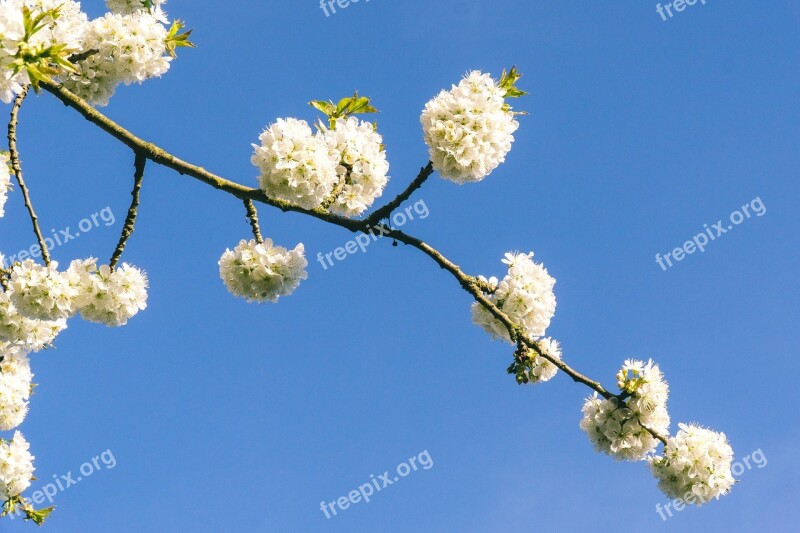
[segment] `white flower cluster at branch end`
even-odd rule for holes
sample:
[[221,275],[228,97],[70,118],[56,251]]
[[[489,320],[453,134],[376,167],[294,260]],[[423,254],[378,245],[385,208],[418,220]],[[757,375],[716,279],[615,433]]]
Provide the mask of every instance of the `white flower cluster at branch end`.
[[424,139],[429,148],[430,158],[435,168],[442,177],[458,184],[481,181],[504,161],[514,140],[513,134],[519,125],[506,102],[507,90],[487,74],[472,70],[457,86],[448,91],[443,91],[427,103],[421,115]]
[[4,210],[8,195],[8,193],[11,189],[11,174],[9,166],[10,163],[9,154],[5,152],[0,152],[0,219],[5,215]]
[[147,277],[141,270],[126,263],[113,270],[107,265],[97,266],[97,259],[74,260],[69,269],[79,276],[79,289],[76,304],[81,316],[85,320],[114,327],[123,326],[140,311],[147,308]]
[[34,471],[33,462],[34,458],[29,451],[29,445],[21,433],[16,431],[11,441],[0,440],[0,500],[6,501],[17,496],[23,492],[30,486]]
[[628,360],[618,374],[620,389],[629,396],[623,401],[616,397],[605,399],[599,397],[596,393],[587,399],[583,407],[583,418],[580,425],[596,449],[619,460],[635,461],[644,459],[657,448],[659,442],[648,429],[654,431],[660,435],[667,435],[670,421],[666,406],[669,389],[658,366],[651,361],[647,362]]
[[290,295],[307,276],[305,269],[308,264],[304,256],[304,247],[302,243],[297,245],[293,250],[274,245],[269,238],[262,243],[258,243],[254,240],[247,241],[243,240],[232,250],[225,250],[219,261],[220,276],[227,288],[233,295],[244,298],[249,302],[277,302],[280,297]]
[[157,16],[147,11],[141,11],[130,14],[109,13],[89,23],[83,38],[81,51],[89,55],[75,64],[79,72],[65,76],[64,85],[71,91],[96,105],[106,105],[119,84],[140,83],[150,78],[160,76],[169,70],[171,58],[167,53],[166,41],[168,32]]
[[30,396],[33,376],[27,355],[22,348],[0,341],[0,430],[5,431],[13,429],[20,425],[28,413],[28,401]]
[[337,155],[338,162],[337,173],[339,180],[344,180],[344,186],[329,209],[334,213],[349,217],[355,217],[367,210],[382,193],[388,181],[389,164],[382,143],[382,138],[373,124],[353,117],[337,119],[333,128],[324,130],[325,138],[329,146]]
[[[502,262],[508,266],[508,274],[498,284],[496,278],[487,279],[480,276],[481,281],[493,287],[494,291],[487,298],[507,315],[513,323],[521,327],[527,336],[535,339],[543,336],[555,312],[556,302],[554,291],[555,279],[549,275],[543,265],[533,262],[533,252],[526,254],[508,252]],[[512,342],[507,328],[484,307],[476,301],[472,306],[472,319],[475,324],[481,327],[494,338]]]
[[695,495],[694,502],[698,506],[728,493],[735,482],[731,472],[731,466],[733,458],[733,451],[724,433],[720,433],[692,424],[679,424],[679,430],[676,436],[669,438],[662,456],[650,458],[652,472],[659,482],[659,487],[669,498],[683,498],[690,493]]

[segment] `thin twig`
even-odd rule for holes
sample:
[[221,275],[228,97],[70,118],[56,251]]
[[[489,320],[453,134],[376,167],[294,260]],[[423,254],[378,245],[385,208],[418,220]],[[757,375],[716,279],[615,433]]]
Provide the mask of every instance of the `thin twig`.
[[412,195],[415,191],[421,187],[424,183],[433,173],[433,163],[429,162],[426,166],[422,168],[417,176],[409,185],[405,190],[392,200],[385,205],[377,209],[366,218],[367,223],[374,224],[389,217],[395,209],[396,209]]
[[17,136],[18,114],[21,107],[29,91],[29,86],[25,85],[15,99],[12,108],[8,125],[8,142],[11,166],[22,195],[32,223],[33,229],[39,245],[44,263],[49,266],[50,264],[50,257],[49,252],[39,226],[38,219],[30,198],[29,192],[23,177],[17,144]]
[[243,201],[247,212],[246,216],[251,226],[252,232],[257,243],[262,245],[263,241],[263,237],[261,233],[259,224],[258,215],[256,208],[251,199],[245,199]]
[[147,158],[143,152],[137,151],[135,154],[135,160],[134,165],[135,169],[134,176],[134,185],[131,193],[132,199],[121,233],[120,238],[109,262],[109,265],[112,270],[116,267],[124,251],[127,242],[134,231],[135,223],[140,203],[140,193],[142,185]]

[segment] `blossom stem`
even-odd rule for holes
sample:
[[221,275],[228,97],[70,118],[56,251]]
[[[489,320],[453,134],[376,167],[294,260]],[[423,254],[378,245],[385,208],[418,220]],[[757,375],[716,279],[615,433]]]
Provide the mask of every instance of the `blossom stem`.
[[50,257],[49,252],[39,226],[38,218],[31,201],[28,189],[24,180],[17,144],[17,136],[18,114],[21,107],[29,91],[30,85],[25,85],[16,97],[13,104],[8,125],[8,142],[11,166],[22,195],[33,226],[33,230],[36,236],[41,252],[44,263],[49,266],[50,264]]
[[254,237],[258,244],[263,244],[263,237],[260,230],[258,215],[256,208],[252,200],[248,198],[243,200],[247,212],[246,216],[251,226]]
[[147,159],[146,155],[140,151],[136,151],[134,165],[135,169],[134,176],[134,185],[131,193],[132,199],[121,233],[120,238],[109,262],[112,272],[120,260],[128,240],[133,233],[140,203],[140,195]]

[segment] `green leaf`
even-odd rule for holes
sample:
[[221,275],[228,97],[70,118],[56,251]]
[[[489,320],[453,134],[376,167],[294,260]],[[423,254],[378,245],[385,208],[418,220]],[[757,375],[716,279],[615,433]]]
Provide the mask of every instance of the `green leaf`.
[[182,33],[178,33],[186,26],[181,20],[174,20],[165,41],[166,48],[170,56],[175,58],[176,54],[175,50],[179,47],[189,47],[194,48],[196,45],[189,40],[193,30],[189,30]]
[[327,116],[330,116],[334,114],[337,107],[330,101],[317,100],[309,102],[309,106],[310,105],[321,112]]
[[516,87],[516,83],[523,75],[514,67],[513,67],[508,71],[504,70],[499,81],[499,87],[500,87],[506,90],[505,96],[509,98],[517,98],[528,94],[527,92],[523,91]]
[[55,505],[41,510],[29,509],[25,509],[25,520],[30,520],[37,524],[37,525],[41,526],[44,522],[55,509]]

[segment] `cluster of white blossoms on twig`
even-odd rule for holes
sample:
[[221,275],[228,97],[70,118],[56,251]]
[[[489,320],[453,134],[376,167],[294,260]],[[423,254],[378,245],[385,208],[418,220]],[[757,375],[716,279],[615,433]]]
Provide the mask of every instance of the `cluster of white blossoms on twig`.
[[304,256],[304,248],[302,243],[297,245],[293,250],[274,245],[270,239],[266,239],[262,244],[253,240],[247,241],[243,240],[232,250],[226,250],[219,261],[220,276],[231,293],[252,302],[277,302],[280,297],[290,295],[299,285],[301,280],[307,279],[306,267],[307,261]]
[[733,458],[733,452],[724,433],[716,432],[701,427],[695,424],[679,424],[679,430],[676,436],[669,439],[662,456],[656,456],[649,459],[651,468],[655,476],[659,481],[659,488],[671,498],[685,498],[687,494],[693,494],[700,505],[729,492],[735,481],[731,473],[731,466]]
[[164,2],[150,0],[132,1],[109,0],[107,4],[111,12],[91,21],[81,9],[80,3],[72,0],[3,0],[0,4],[0,83],[0,99],[7,103],[29,83],[36,87],[39,80],[54,78],[62,81],[67,88],[95,105],[106,105],[120,84],[140,83],[147,79],[160,76],[168,71],[176,46],[192,46],[188,39],[189,33],[179,33],[183,26],[178,20],[170,24],[160,5]]
[[514,113],[506,102],[506,98],[525,94],[512,86],[517,78],[513,69],[498,82],[489,75],[476,71],[470,72],[458,85],[454,85],[450,91],[442,91],[438,96],[427,103],[421,117],[425,140],[429,147],[430,157],[435,169],[445,178],[459,184],[480,181],[504,162],[514,140],[513,134],[519,126]]
[[[382,223],[436,170],[442,178],[460,184],[480,182],[500,165],[510,151],[519,123],[507,100],[526,94],[515,86],[521,75],[513,68],[498,79],[474,70],[448,91],[442,91],[424,106],[420,119],[431,162],[402,194],[360,222],[350,220],[365,214],[383,193],[388,183],[389,164],[378,126],[355,116],[376,111],[367,98],[357,94],[337,101],[311,101],[327,118],[312,124],[297,118],[279,118],[262,132],[252,154],[260,190],[279,208],[301,210],[356,231],[391,230]],[[545,335],[556,310],[555,280],[531,253],[508,252],[503,260],[508,272],[502,279],[466,276],[430,247],[397,231],[394,237],[421,249],[454,274],[476,300],[471,309],[472,320],[493,338],[518,345],[508,370],[521,385],[551,381],[560,370],[597,391],[585,401],[580,425],[596,450],[620,460],[647,461],[663,492],[674,498],[693,492],[699,505],[728,492],[734,481],[731,475],[732,450],[724,434],[682,423],[676,437],[669,436],[670,419],[666,405],[669,389],[660,368],[652,361],[626,360],[616,379],[620,392],[614,395],[565,364],[559,342]],[[168,72],[176,47],[192,46],[180,21],[170,23],[160,0],[107,0],[109,13],[90,21],[74,0],[0,0],[0,99],[8,103],[18,94],[9,130],[9,149],[15,151],[16,113],[29,85],[54,92],[96,122],[99,115],[52,82],[61,82],[67,90],[95,105],[106,105],[120,84],[138,83]],[[133,201],[117,248],[107,266],[92,258],[74,261],[63,271],[43,253],[43,265],[30,259],[7,266],[0,260],[0,431],[16,430],[26,416],[33,384],[29,355],[51,346],[73,316],[110,326],[122,326],[147,306],[147,276],[130,264],[116,265],[133,228],[148,149],[138,146]],[[234,194],[244,201],[254,238],[224,252],[219,261],[219,274],[229,292],[250,302],[273,302],[293,293],[307,276],[303,243],[289,249],[262,238],[257,213],[249,195]],[[28,444],[18,431],[10,440],[0,439],[0,498],[4,503],[0,516],[22,509],[28,518],[40,523],[52,509],[36,510],[20,495],[30,484],[34,467]],[[0,217],[10,188],[9,156],[0,152]],[[28,196],[23,194],[43,252],[45,248]],[[17,182],[25,192],[24,182],[15,164]]]
[[645,459],[660,443],[653,434],[664,435],[668,434],[670,420],[666,406],[669,389],[658,366],[651,361],[627,360],[617,376],[619,389],[626,395],[624,400],[618,397],[607,399],[600,398],[596,393],[586,400],[583,409],[584,416],[580,424],[596,449],[617,459],[634,461]]

